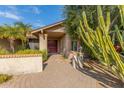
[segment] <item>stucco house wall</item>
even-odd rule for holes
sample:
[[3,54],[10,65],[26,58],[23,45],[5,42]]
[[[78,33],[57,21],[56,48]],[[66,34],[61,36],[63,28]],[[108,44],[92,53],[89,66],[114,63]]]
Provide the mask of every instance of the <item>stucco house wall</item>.
[[65,54],[68,55],[69,55],[69,53],[71,50],[71,40],[68,34],[67,34],[63,37],[65,38],[63,43],[65,48]]

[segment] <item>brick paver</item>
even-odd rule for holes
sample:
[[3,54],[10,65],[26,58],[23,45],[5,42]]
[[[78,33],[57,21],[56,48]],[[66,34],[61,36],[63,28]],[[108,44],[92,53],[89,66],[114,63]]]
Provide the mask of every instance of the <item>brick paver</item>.
[[44,63],[44,67],[45,67],[43,72],[37,73],[27,74],[23,75],[13,76],[13,78],[7,82],[0,85],[0,87],[8,88],[12,87],[10,88],[43,88],[45,87],[50,88],[48,87],[55,88],[73,88],[90,87],[110,87],[108,86],[104,86],[100,84],[100,82],[93,78],[76,70],[71,66],[69,62],[64,59],[61,55],[54,55],[50,57],[48,61]]

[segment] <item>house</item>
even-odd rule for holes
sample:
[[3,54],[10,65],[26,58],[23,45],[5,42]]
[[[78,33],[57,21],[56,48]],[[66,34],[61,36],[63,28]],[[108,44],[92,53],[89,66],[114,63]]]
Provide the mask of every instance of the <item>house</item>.
[[63,53],[67,55],[71,50],[77,50],[77,46],[78,46],[77,42],[71,40],[69,36],[65,30],[65,28],[63,24],[63,21],[59,21],[61,22],[57,22],[53,24],[49,25],[36,29],[31,32],[31,36],[29,38],[29,45],[31,49],[35,49],[44,50],[42,49],[48,50],[49,55],[50,54],[59,53]]
[[[63,21],[59,21],[61,22],[57,22],[53,24],[42,27],[31,31],[31,34],[27,35],[27,37],[29,41],[29,47],[32,49],[47,50],[49,54],[56,54],[54,53],[66,54],[66,55],[72,50],[77,50],[75,51],[79,50],[77,49],[79,45],[77,41],[75,41],[71,40],[71,39],[67,33],[63,24]],[[0,48],[4,48],[5,49],[10,50],[10,48],[9,41],[6,39],[0,39]],[[15,40],[15,49],[19,47],[20,45],[21,47],[21,40]]]

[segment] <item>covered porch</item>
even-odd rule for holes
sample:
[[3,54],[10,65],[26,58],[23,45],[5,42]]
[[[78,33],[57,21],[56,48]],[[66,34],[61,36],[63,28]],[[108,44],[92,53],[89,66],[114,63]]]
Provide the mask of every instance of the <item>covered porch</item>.
[[39,50],[44,50],[44,49],[48,51],[49,54],[62,53],[64,49],[64,44],[63,46],[64,41],[65,33],[61,32],[47,32],[39,34]]
[[32,42],[35,43],[31,45],[37,45],[37,49],[42,50],[47,50],[49,54],[63,53],[66,54],[71,50],[71,41],[68,35],[66,34],[65,29],[61,24],[56,24],[58,25],[52,25],[54,26],[47,27],[40,29],[38,29],[32,32],[31,34],[36,37],[38,37],[34,39],[33,37]]

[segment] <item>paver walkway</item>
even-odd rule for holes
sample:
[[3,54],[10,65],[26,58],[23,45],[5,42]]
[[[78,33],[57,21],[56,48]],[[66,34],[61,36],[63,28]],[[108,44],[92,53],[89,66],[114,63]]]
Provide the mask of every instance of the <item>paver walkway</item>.
[[50,88],[48,87],[55,88],[71,88],[75,87],[73,88],[86,87],[105,87],[98,83],[100,82],[98,81],[97,80],[78,71],[73,68],[68,61],[67,61],[60,55],[54,55],[52,56],[51,56],[47,62],[46,61],[44,65],[45,67],[43,72],[30,74],[14,76],[12,79],[7,82],[0,85],[0,87],[7,87],[7,88],[11,87],[24,88],[28,88],[28,87],[32,88],[36,87],[34,88],[43,88],[45,87]]

